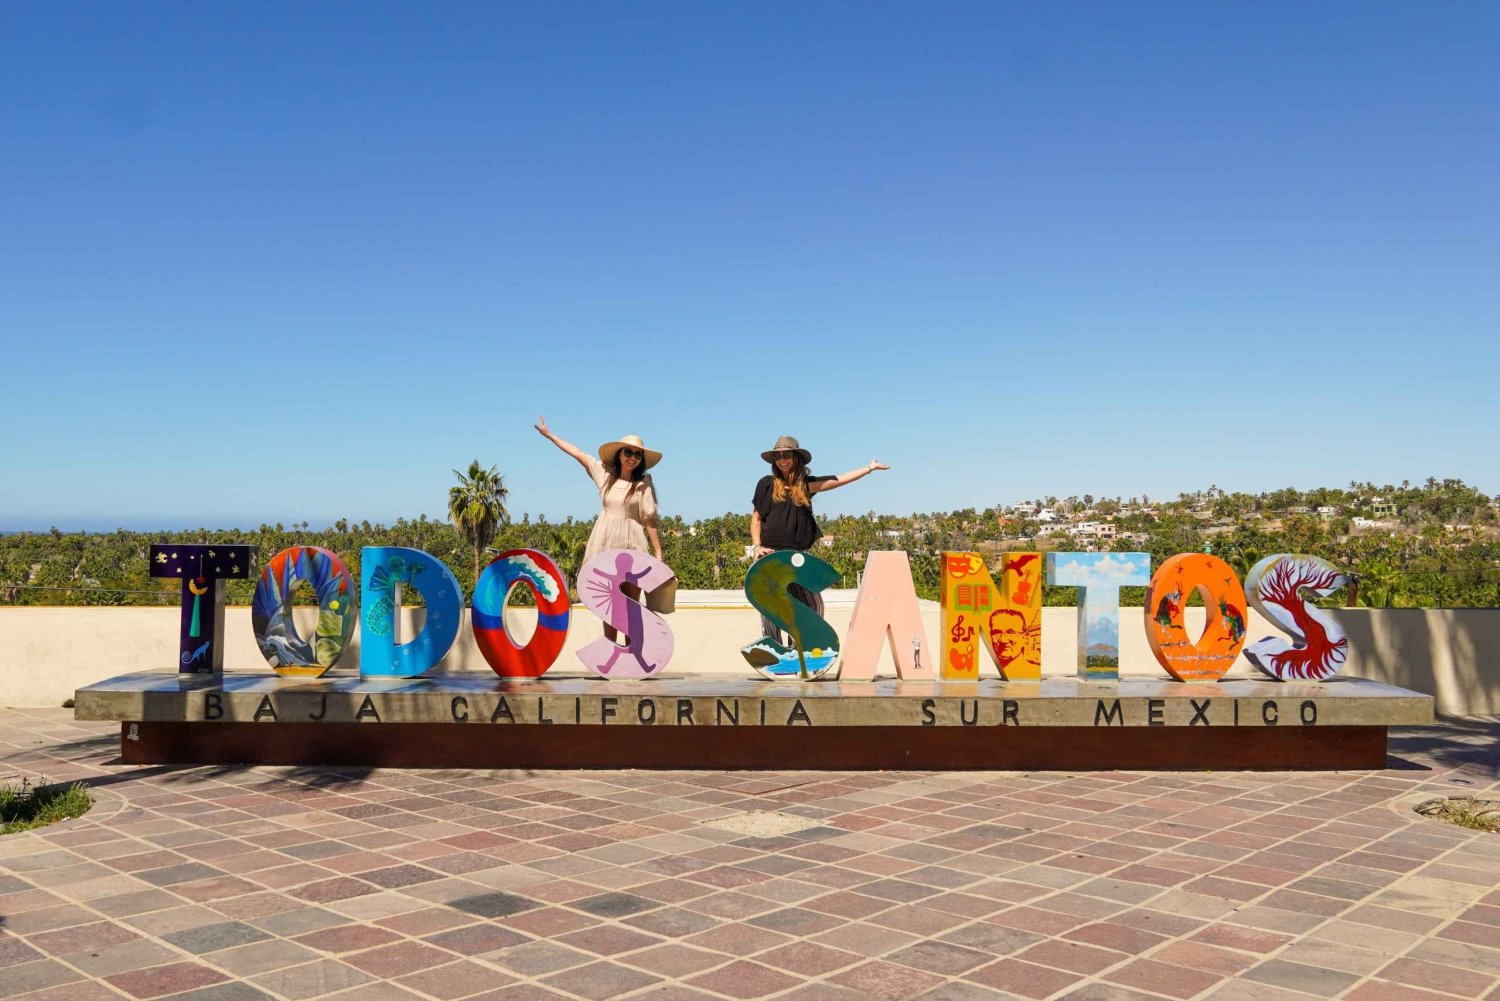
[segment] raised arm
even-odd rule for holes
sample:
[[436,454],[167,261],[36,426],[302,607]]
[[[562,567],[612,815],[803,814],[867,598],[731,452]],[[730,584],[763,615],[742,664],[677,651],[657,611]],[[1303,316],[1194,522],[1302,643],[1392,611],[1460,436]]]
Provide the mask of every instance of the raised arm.
[[587,470],[589,469],[589,456],[571,443],[552,433],[549,429],[544,417],[539,417],[539,421],[534,427],[542,436],[550,441],[564,452],[574,458]]
[[866,476],[875,471],[884,470],[889,470],[890,466],[873,459],[866,466],[840,474],[836,478],[809,483],[809,490],[813,493],[825,492],[853,482]]

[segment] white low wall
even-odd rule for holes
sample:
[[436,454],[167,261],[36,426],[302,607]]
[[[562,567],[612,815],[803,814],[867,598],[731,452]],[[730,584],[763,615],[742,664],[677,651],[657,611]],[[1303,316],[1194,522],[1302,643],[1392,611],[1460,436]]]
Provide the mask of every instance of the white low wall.
[[[125,672],[176,669],[179,612],[176,608],[0,607],[0,706],[58,706],[78,688]],[[1350,635],[1351,661],[1346,673],[1387,682],[1436,696],[1438,712],[1463,715],[1500,713],[1500,610],[1353,610],[1335,613]],[[760,635],[758,614],[747,606],[731,607],[681,607],[669,617],[677,647],[668,673],[754,677],[737,650]],[[1046,608],[1043,615],[1043,673],[1049,675],[1073,675],[1077,612],[1070,608]],[[226,609],[225,670],[270,672],[254,643],[248,607]],[[1131,627],[1136,611],[1124,610],[1121,643],[1122,673],[1165,676],[1148,647],[1143,628]],[[551,673],[561,676],[584,673],[572,652],[601,635],[598,619],[576,605],[564,652]],[[465,621],[455,647],[433,674],[488,670]],[[507,613],[518,641],[530,634],[535,610],[513,609]],[[824,615],[841,636],[847,633],[852,606],[830,605]],[[939,640],[939,610],[936,603],[924,602],[923,614],[930,642]],[[358,633],[334,673],[358,673]],[[1277,632],[1252,610],[1247,632],[1252,640]],[[310,634],[315,608],[297,611],[298,628]],[[1202,629],[1203,609],[1187,609],[1189,631]],[[414,636],[417,627],[408,610],[402,636]],[[1242,656],[1231,673],[1255,675]]]
[[1336,611],[1334,616],[1349,635],[1352,663],[1349,673],[1435,696],[1438,713],[1456,715],[1500,715],[1500,609],[1346,609]]

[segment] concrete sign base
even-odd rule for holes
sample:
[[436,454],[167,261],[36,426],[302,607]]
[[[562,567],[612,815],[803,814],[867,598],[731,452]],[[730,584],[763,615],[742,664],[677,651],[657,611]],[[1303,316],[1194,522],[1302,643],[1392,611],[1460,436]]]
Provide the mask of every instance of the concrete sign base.
[[595,678],[504,679],[478,674],[379,679],[338,676],[291,680],[264,674],[183,675],[153,672],[121,676],[77,691],[77,719],[122,722],[122,756],[127,763],[226,763],[427,767],[827,769],[1313,769],[1384,768],[1386,727],[1431,723],[1433,698],[1381,683],[1351,678],[1295,683],[1227,679],[1213,684],[1140,678],[1100,683],[1065,677],[1019,682],[984,679],[966,682],[890,681],[865,682],[728,681],[719,676],[605,681]]

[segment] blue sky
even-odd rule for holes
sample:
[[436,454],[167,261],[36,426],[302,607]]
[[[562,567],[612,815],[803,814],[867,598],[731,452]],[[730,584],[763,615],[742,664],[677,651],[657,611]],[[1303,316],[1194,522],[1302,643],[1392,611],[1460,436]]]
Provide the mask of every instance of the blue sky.
[[1211,484],[1243,490],[1454,476],[1499,493],[1495,334],[1500,313],[1500,86],[1491,59],[1500,13],[1489,4],[679,4],[29,4],[0,11],[0,338],[6,363],[0,529],[219,526],[441,514],[452,470],[476,457],[506,474],[513,514],[592,517],[598,502],[583,472],[531,431],[537,413],[582,446],[634,432],[668,455],[656,474],[664,510],[694,517],[747,509],[763,451],[781,434],[798,435],[824,473],[883,459],[895,468],[819,500],[820,512],[940,510],[1067,494],[1170,496]]

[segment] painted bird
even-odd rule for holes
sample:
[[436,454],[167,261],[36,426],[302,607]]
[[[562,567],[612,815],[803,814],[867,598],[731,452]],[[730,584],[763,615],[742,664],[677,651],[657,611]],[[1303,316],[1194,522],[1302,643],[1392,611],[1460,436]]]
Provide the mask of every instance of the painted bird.
[[1221,599],[1219,603],[1219,608],[1230,643],[1239,643],[1246,634],[1246,628],[1243,612]]
[[1176,619],[1180,613],[1182,604],[1182,593],[1180,587],[1163,595],[1154,616],[1155,621],[1164,629],[1172,628]]

